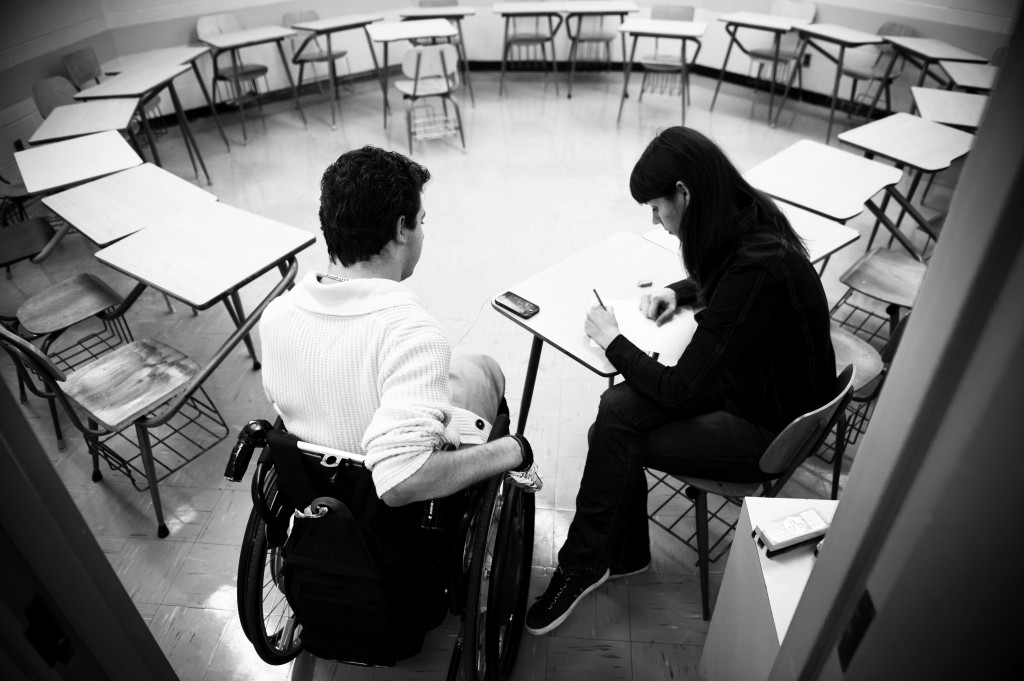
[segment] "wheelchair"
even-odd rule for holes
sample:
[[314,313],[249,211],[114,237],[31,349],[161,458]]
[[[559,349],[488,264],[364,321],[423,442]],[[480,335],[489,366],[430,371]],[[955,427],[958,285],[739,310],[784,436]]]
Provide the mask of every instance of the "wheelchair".
[[[502,473],[446,498],[392,509],[377,501],[370,474],[362,464],[363,456],[297,441],[289,435],[295,443],[298,463],[314,483],[316,496],[346,495],[351,498],[369,494],[380,507],[423,536],[436,549],[423,565],[440,581],[445,609],[461,619],[447,674],[448,681],[498,681],[511,675],[523,630],[532,561],[535,497],[508,482]],[[286,483],[295,470],[290,456],[286,466],[276,465],[271,443],[286,434],[279,418],[273,428],[268,421],[250,421],[242,430],[229,458],[226,479],[240,483],[256,447],[261,447],[251,484],[253,502],[238,561],[237,604],[243,631],[262,660],[272,665],[284,665],[303,651],[302,620],[292,610],[282,588],[283,551],[292,515],[306,504],[290,501]],[[491,440],[508,434],[508,414],[500,414],[492,429]],[[446,616],[442,611],[432,624],[436,627]]]

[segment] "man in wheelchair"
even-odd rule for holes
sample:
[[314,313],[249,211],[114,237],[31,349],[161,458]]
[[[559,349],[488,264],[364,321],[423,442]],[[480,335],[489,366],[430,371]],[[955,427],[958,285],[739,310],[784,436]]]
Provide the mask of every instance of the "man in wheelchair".
[[416,294],[401,282],[413,274],[424,243],[423,187],[430,177],[427,169],[398,153],[367,146],[341,155],[324,173],[321,183],[320,221],[330,261],[326,271],[308,273],[293,290],[272,302],[261,318],[264,390],[291,433],[306,441],[350,451],[364,451],[379,498],[392,507],[445,496],[504,471],[515,471],[514,482],[536,492],[542,484],[522,439],[514,435],[486,443],[503,398],[504,376],[494,359],[479,355],[451,359],[451,348],[437,321],[423,308]]
[[[319,215],[330,262],[325,272],[313,272],[268,306],[261,319],[264,389],[293,442],[363,454],[365,471],[324,473],[326,463],[293,465],[272,445],[275,474],[269,478],[262,457],[254,481],[254,510],[240,556],[239,603],[244,629],[264,660],[278,665],[294,657],[302,644],[317,656],[362,664],[392,664],[419,649],[423,631],[437,624],[438,603],[462,616],[467,654],[460,665],[463,635],[456,646],[449,678],[462,667],[467,678],[499,678],[512,668],[522,626],[532,550],[533,495],[542,486],[528,441],[508,432],[503,373],[492,358],[480,355],[451,358],[451,348],[442,330],[403,281],[413,273],[422,252],[424,212],[421,194],[430,172],[401,154],[368,146],[342,154],[323,174]],[[396,636],[366,636],[366,644],[356,642],[374,626],[373,613],[354,601],[377,588],[371,579],[365,589],[352,585],[378,566],[389,575],[384,581],[406,601],[416,601],[407,614],[424,622],[398,632],[408,644],[392,645]],[[300,576],[302,568],[317,562],[338,574],[339,565],[359,551],[343,547],[361,547],[370,559],[350,570],[343,579]],[[294,608],[303,635],[297,636],[274,615],[275,588],[281,588]],[[268,519],[284,497],[295,510],[285,545],[285,525]],[[296,495],[290,492],[288,475],[301,477],[309,493]],[[343,500],[341,506],[318,504],[326,496]],[[327,534],[324,514],[339,530]],[[342,630],[348,645],[333,645]],[[433,501],[442,500],[435,519]],[[300,613],[301,598],[310,605]],[[335,626],[331,619],[352,621]]]

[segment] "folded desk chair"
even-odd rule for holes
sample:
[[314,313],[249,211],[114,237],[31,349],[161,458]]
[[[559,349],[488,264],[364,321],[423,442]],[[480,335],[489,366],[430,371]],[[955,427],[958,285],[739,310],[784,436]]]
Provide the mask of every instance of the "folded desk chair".
[[[554,10],[540,15],[509,15],[505,17],[505,33],[502,56],[502,69],[499,86],[499,97],[503,94],[506,63],[512,58],[525,64],[543,68],[547,62],[547,45],[551,45],[551,72],[554,78],[556,96],[558,92],[557,65],[554,39],[563,21],[561,14]],[[521,2],[525,0],[508,0],[512,2]]]
[[[330,54],[320,43],[315,33],[309,32],[296,47],[292,39],[293,53],[291,62],[299,67],[298,77],[296,83],[297,91],[301,91],[305,67],[309,65],[316,79],[315,64],[323,64],[327,68],[328,78],[333,72],[329,61],[337,61],[344,58],[348,64],[348,50],[337,50]],[[314,10],[303,10],[283,14],[282,24],[287,27],[291,27],[298,23],[320,20],[320,15]],[[297,96],[296,105],[301,108],[300,100]],[[318,86],[322,94],[322,87],[318,81]],[[352,73],[349,65],[348,71]]]
[[[736,520],[722,514],[728,505],[740,506],[744,497],[751,496],[775,497],[798,467],[819,449],[833,427],[838,425],[840,453],[845,437],[842,414],[852,395],[855,370],[853,366],[847,366],[838,377],[830,400],[819,408],[796,418],[772,442],[761,457],[759,464],[765,478],[759,482],[739,483],[702,479],[645,469],[655,481],[647,488],[649,496],[663,486],[668,489],[668,497],[648,514],[651,521],[697,552],[700,575],[703,620],[709,620],[711,615],[709,600],[709,563],[721,558],[730,544],[725,541],[736,525]],[[674,452],[686,446],[677,423],[669,423],[650,432],[646,446],[649,452]],[[677,518],[669,507],[676,499],[685,495],[688,505]],[[714,543],[710,543],[709,524],[712,519],[724,527]],[[684,528],[676,529],[681,521],[692,513],[695,529],[688,534]],[[709,512],[708,495],[722,496],[723,502]],[[666,510],[670,517],[661,514]]]

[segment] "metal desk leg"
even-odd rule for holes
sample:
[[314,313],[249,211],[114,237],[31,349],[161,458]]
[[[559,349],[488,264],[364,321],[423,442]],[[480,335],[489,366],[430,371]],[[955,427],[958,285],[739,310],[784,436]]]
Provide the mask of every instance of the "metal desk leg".
[[389,44],[388,42],[383,42],[383,59],[382,82],[384,105],[384,128],[387,129],[387,115],[389,108],[388,87],[389,79],[388,66]]
[[336,80],[336,64],[334,59],[331,34],[327,32],[326,37],[328,57],[328,72],[330,83],[331,109],[332,118],[331,123],[332,130],[336,128],[337,89]]
[[[373,46],[373,42],[368,31],[364,25],[364,31],[376,74],[377,73],[379,84],[381,85],[383,100],[383,107],[384,127],[386,128],[388,109],[387,87],[377,59],[375,50]],[[386,42],[385,49],[386,51]]]
[[230,52],[234,72],[232,80],[236,98],[240,111],[243,134],[243,143],[247,143],[247,134],[245,120],[244,104],[241,89],[241,85],[238,79],[239,68],[240,66],[236,49],[232,49]]
[[[224,298],[224,304],[237,328],[242,326],[245,316],[238,291],[232,292],[229,298]],[[258,370],[262,367],[257,357],[250,335],[248,333],[244,335],[243,340],[253,361],[253,369]]]
[[539,337],[535,336],[532,343],[531,352],[521,400],[519,416],[516,433],[522,435],[524,432],[526,423],[532,400],[539,364],[540,355],[543,347],[543,340]]
[[282,39],[274,41],[290,86],[293,91],[293,96],[303,122],[306,127],[308,124],[301,106],[298,105],[298,90],[291,73],[288,61],[282,46]]
[[[727,47],[724,60],[720,71],[716,86],[710,106],[708,111],[713,111],[726,69],[727,64],[730,56],[732,47],[737,41],[735,37],[736,27],[727,24],[726,31],[730,36],[730,41]],[[771,110],[769,110],[769,120],[771,120]]]
[[620,101],[619,111],[617,117],[617,124],[619,123],[623,107],[625,100],[628,96],[628,85],[631,73],[631,70],[635,55],[638,40],[638,36],[634,35],[632,46],[627,64],[625,68],[623,91]]
[[499,87],[499,97],[503,95],[503,90],[505,77],[507,58],[510,47],[508,40],[510,17],[506,16],[505,21],[503,47],[501,67],[501,73]]
[[803,60],[809,41],[808,37],[803,37],[798,52],[796,64],[796,68],[792,69],[787,80],[787,84],[781,99],[771,123],[771,127],[775,127],[788,96],[799,65],[802,64]]
[[[773,45],[774,51],[771,78],[771,82],[769,86],[769,90],[770,94],[769,99],[768,120],[771,120],[774,103],[780,52],[781,34],[776,32],[774,35]],[[794,69],[799,67],[799,65],[794,65]]]
[[182,129],[187,149],[190,145],[199,161],[207,181],[208,186],[212,183],[197,143],[196,142],[193,135],[185,113],[182,107],[173,82],[169,82],[168,87],[175,108],[178,113],[179,123]]
[[686,59],[686,39],[681,39],[681,55],[680,86],[681,108],[681,125],[685,126],[686,112],[686,97],[687,89],[686,84],[688,77],[688,67]]
[[836,64],[836,72],[830,106],[829,120],[826,135],[826,144],[830,144],[831,131],[833,124],[839,86],[842,75],[842,68],[846,49],[845,45],[840,45],[838,57]]
[[162,167],[158,152],[148,119],[144,112],[141,99],[140,101],[138,109],[145,133],[148,141],[155,165]]
[[[207,103],[216,125],[227,148],[230,152],[230,144],[221,123],[214,104],[207,89],[196,64],[195,59],[191,63],[192,70],[198,82],[204,98]],[[214,62],[213,69],[216,70],[216,65]]]
[[462,62],[463,70],[463,76],[470,94],[471,104],[475,108],[475,99],[469,75],[468,57],[465,48],[465,43],[460,20],[456,18],[455,22],[459,38],[459,51]]

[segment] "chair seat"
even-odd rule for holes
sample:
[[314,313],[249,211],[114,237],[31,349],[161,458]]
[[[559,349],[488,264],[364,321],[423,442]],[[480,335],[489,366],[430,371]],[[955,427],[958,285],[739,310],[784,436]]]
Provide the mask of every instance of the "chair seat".
[[20,222],[0,228],[0,267],[7,266],[32,257],[40,253],[54,235],[54,231],[51,225],[43,218],[33,218],[29,220]]
[[743,483],[719,481],[676,475],[672,475],[677,479],[687,485],[708,493],[725,497],[738,498],[749,496],[760,496],[762,489],[762,482]]
[[[862,80],[881,80],[885,78],[886,66],[865,66],[861,67],[844,65],[841,73],[845,76]],[[897,79],[901,74],[901,69],[893,69],[886,80],[891,82]]]
[[585,31],[578,34],[577,41],[584,42],[611,42],[619,35],[615,32],[609,31]]
[[677,58],[660,55],[649,55],[638,60],[646,70],[665,72],[681,70],[681,60]]
[[414,80],[400,80],[395,82],[395,87],[405,95],[412,97],[415,91],[415,97],[435,96],[448,94],[451,91],[445,78],[438,77],[432,78],[421,79],[417,88]]
[[65,394],[89,416],[111,432],[117,432],[176,396],[186,389],[190,382],[200,371],[199,365],[178,350],[152,339],[143,339],[134,341],[115,350],[69,375],[64,384]]
[[100,313],[122,302],[122,298],[106,283],[89,273],[84,273],[65,280],[34,295],[24,302],[17,310],[17,317],[22,326],[31,333],[42,335],[65,329]]
[[[759,48],[749,50],[748,54],[753,61],[766,61],[770,63],[774,60],[774,49],[770,48]],[[794,61],[798,56],[799,50],[782,47],[779,51],[779,62]]]
[[536,44],[551,41],[552,39],[551,35],[546,33],[528,33],[522,32],[509,36],[508,41],[509,44]]
[[261,77],[266,76],[268,69],[265,65],[259,64],[251,64],[241,63],[237,68],[232,65],[218,67],[216,75],[217,79],[222,80],[234,80],[237,74],[237,80],[252,80]]
[[[314,48],[307,48],[293,58],[292,61],[297,64],[315,62],[326,62],[332,57],[325,50]],[[336,60],[346,56],[348,50],[339,50],[334,52],[333,57]]]
[[876,248],[863,256],[840,277],[840,281],[848,287],[873,298],[907,308],[913,307],[921,287],[927,268],[925,264],[917,261],[908,255],[891,249]]
[[837,373],[847,366],[852,364],[855,368],[854,391],[858,391],[882,372],[884,365],[882,358],[879,352],[867,342],[837,324],[833,322],[830,329],[830,333],[835,355]]

